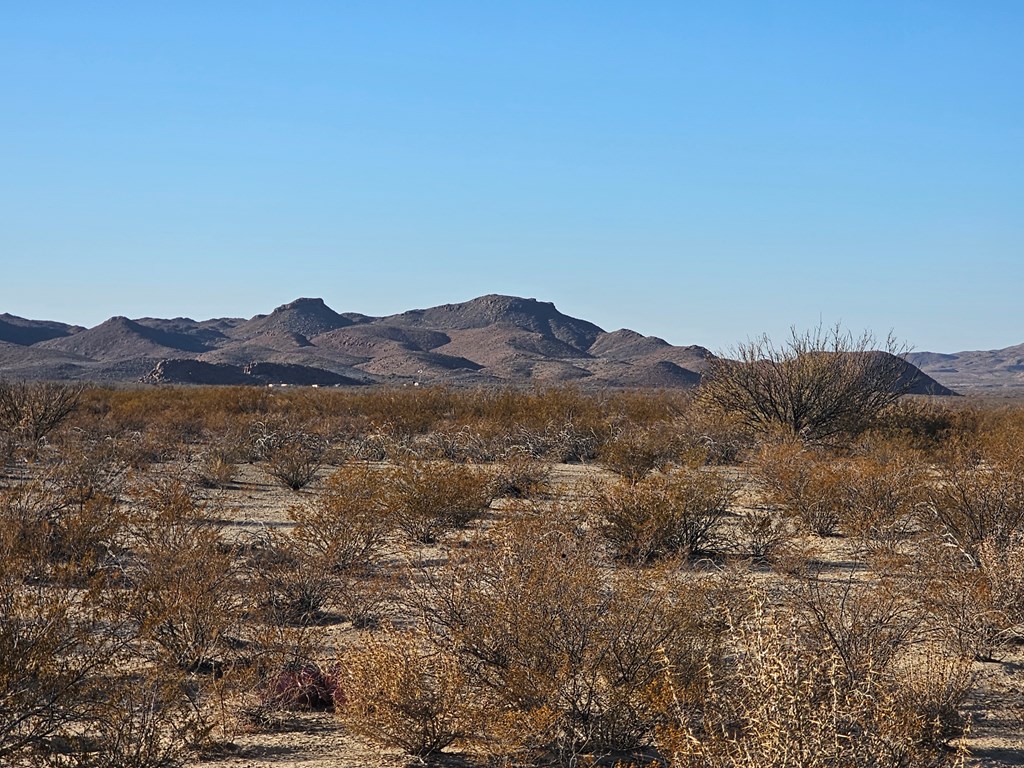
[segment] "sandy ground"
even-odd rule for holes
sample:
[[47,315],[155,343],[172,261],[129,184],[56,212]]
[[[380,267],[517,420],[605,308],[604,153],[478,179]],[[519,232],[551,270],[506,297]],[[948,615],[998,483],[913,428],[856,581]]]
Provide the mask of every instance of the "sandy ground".
[[[290,765],[308,768],[353,768],[364,766],[403,766],[424,764],[394,751],[386,751],[349,736],[331,713],[289,713],[274,728],[265,730],[238,728],[228,734],[223,754],[202,756],[189,765],[209,768],[283,768]],[[967,703],[971,720],[967,766],[1024,766],[1024,645],[1017,645],[994,662],[975,662],[976,683]],[[242,536],[265,527],[289,527],[287,507],[300,501],[302,495],[278,487],[254,466],[240,465],[237,480],[230,489],[206,491],[207,500],[231,530]],[[576,482],[603,471],[594,467],[575,465],[557,465],[551,478],[559,488],[568,489]],[[327,628],[323,641],[330,646],[343,645],[355,632],[345,624]],[[841,539],[829,540],[821,556],[841,562],[852,556]],[[467,764],[457,753],[439,758],[440,764],[458,766]],[[425,560],[442,555],[439,549],[424,547],[415,555]],[[741,493],[740,503],[751,499]]]

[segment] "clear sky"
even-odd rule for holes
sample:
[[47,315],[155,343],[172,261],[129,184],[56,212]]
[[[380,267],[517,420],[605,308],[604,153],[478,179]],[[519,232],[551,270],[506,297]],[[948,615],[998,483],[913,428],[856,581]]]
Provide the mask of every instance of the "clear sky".
[[363,2],[55,2],[0,2],[0,311],[93,326],[110,316],[252,316],[301,296],[323,297],[335,310],[382,314],[499,293],[536,297],[611,330],[623,327],[720,350],[766,331],[776,337],[823,322],[896,335],[918,350],[991,349],[1024,342],[1024,4],[1015,0],[748,0],[617,2],[382,0]]

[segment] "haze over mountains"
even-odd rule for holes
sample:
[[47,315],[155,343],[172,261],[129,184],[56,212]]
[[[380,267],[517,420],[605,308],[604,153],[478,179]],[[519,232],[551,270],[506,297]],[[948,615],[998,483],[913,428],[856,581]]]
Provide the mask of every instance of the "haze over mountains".
[[[543,384],[578,383],[585,386],[693,387],[714,356],[702,346],[674,346],[659,338],[624,329],[608,333],[593,323],[561,314],[552,303],[510,296],[488,295],[465,302],[415,310],[384,317],[336,312],[318,298],[301,298],[250,319],[224,318],[205,320],[113,317],[91,329],[0,314],[0,377],[150,383],[348,385],[376,383]],[[909,361],[947,377],[940,382],[952,382],[962,363],[958,356],[916,352]],[[985,373],[993,382],[1013,378],[1024,387],[1024,379],[1006,357],[986,352],[1003,365]],[[922,375],[915,391],[947,395],[948,389]]]

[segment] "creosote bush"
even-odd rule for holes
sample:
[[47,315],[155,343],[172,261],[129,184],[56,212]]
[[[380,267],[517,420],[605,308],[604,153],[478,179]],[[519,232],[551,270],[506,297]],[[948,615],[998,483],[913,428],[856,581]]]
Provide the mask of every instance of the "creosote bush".
[[345,698],[344,704],[338,711],[342,720],[350,730],[382,745],[399,748],[411,755],[426,757],[475,732],[483,713],[472,707],[470,681],[453,653],[432,646],[420,632],[385,631],[365,638],[363,644],[345,654],[339,666],[339,675]]
[[1021,466],[1002,462],[984,462],[980,456],[976,459],[968,450],[956,450],[940,465],[938,481],[932,484],[930,491],[930,506],[934,518],[950,541],[956,546],[974,563],[978,564],[980,544],[985,541],[996,547],[1008,544],[1024,529],[1024,474]]
[[0,557],[0,763],[6,766],[71,765],[128,766],[135,768],[173,768],[182,764],[188,751],[206,737],[192,699],[178,676],[151,669],[145,678],[124,672],[124,659],[132,657],[137,640],[112,601],[107,600],[99,585],[74,592],[25,580],[30,574],[26,562],[7,553]]
[[544,495],[550,491],[551,465],[536,459],[518,449],[507,452],[494,467],[493,486],[492,491],[495,498],[506,498],[521,499]]
[[265,472],[286,487],[295,491],[302,489],[312,481],[321,466],[326,444],[321,436],[301,430],[285,430],[262,423],[256,423],[252,431],[255,454],[259,459]]
[[632,482],[637,482],[654,470],[664,470],[675,464],[694,466],[702,464],[707,455],[706,446],[690,443],[685,436],[675,425],[664,422],[648,426],[625,425],[616,429],[602,445],[598,454],[598,462]]
[[680,470],[667,475],[651,475],[635,483],[623,481],[615,484],[596,486],[585,503],[598,521],[598,529],[611,544],[617,556],[631,562],[644,562],[656,558],[677,555],[688,557],[708,550],[714,545],[715,535],[734,495],[729,483],[715,473],[698,470]]
[[31,559],[37,576],[69,583],[81,583],[104,571],[112,570],[122,543],[125,520],[118,507],[124,486],[126,469],[109,450],[107,446],[75,441],[73,450],[35,465],[32,478],[0,490],[0,538]]
[[154,659],[186,671],[212,671],[222,662],[229,633],[236,628],[241,612],[240,591],[237,578],[239,568],[235,552],[223,542],[222,527],[194,497],[191,489],[177,480],[148,485],[140,490],[142,505],[135,522],[135,558],[129,571],[132,587],[128,602],[130,615],[138,622],[140,633],[157,647]]
[[423,461],[408,459],[382,473],[381,491],[385,508],[397,527],[411,538],[424,543],[432,543],[443,533],[463,526],[480,516],[492,500],[493,480],[491,471],[482,467],[464,465],[446,461]]
[[923,526],[928,482],[925,469],[914,457],[898,454],[893,456],[859,457],[846,463],[841,481],[847,489],[847,497],[841,513],[840,525],[846,533],[860,537],[872,548],[894,550]]
[[835,534],[844,515],[847,503],[846,466],[843,460],[820,455],[792,442],[766,446],[756,460],[755,471],[768,500],[797,522],[803,530],[822,536],[830,536]]
[[426,579],[418,595],[429,635],[438,652],[455,651],[461,670],[470,677],[473,705],[485,714],[480,734],[493,749],[517,759],[554,761],[571,765],[583,754],[633,750],[649,745],[658,719],[648,695],[668,658],[675,668],[694,674],[716,655],[722,626],[716,617],[718,600],[725,598],[714,582],[690,584],[675,577],[678,568],[629,570],[609,581],[594,558],[595,542],[567,514],[525,512],[502,525],[490,544],[468,549],[436,575]]
[[306,547],[323,555],[325,565],[335,571],[363,570],[369,567],[378,556],[393,525],[387,505],[386,483],[390,476],[380,469],[366,464],[349,464],[334,471],[317,493],[307,496],[301,503],[291,506],[288,513],[289,517],[296,525],[292,536]]

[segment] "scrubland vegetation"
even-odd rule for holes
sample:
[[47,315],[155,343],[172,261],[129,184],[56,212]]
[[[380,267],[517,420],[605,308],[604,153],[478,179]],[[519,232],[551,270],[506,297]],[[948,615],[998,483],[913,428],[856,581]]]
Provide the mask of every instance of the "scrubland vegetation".
[[[331,712],[333,726],[367,749],[426,758],[457,751],[467,765],[660,764],[670,766],[944,766],[967,761],[979,662],[1017,653],[1024,613],[1024,408],[894,397],[830,423],[754,416],[741,404],[701,393],[410,389],[346,391],[203,388],[118,390],[3,383],[0,391],[0,764],[14,766],[173,767],[241,754],[241,740],[273,731],[307,711]],[[245,506],[274,487],[282,501],[274,516],[254,520]],[[336,765],[366,762],[338,753]]]

